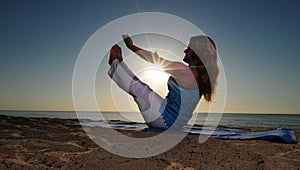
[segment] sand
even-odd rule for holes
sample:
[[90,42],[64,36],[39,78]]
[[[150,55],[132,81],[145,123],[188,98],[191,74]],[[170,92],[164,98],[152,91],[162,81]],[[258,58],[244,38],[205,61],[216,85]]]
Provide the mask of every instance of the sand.
[[[242,140],[234,140],[210,139],[203,144],[198,143],[198,136],[194,135],[189,135],[172,149],[159,155],[147,158],[128,158],[115,155],[103,149],[96,144],[88,137],[80,126],[66,126],[65,124],[75,123],[78,120],[70,120],[39,118],[21,118],[4,116],[0,116],[0,169],[273,169],[300,169],[300,144],[285,144],[272,141],[254,140],[240,141]],[[135,137],[143,137],[156,135],[159,133],[119,130],[124,134]],[[300,132],[296,131],[297,140],[299,140]]]

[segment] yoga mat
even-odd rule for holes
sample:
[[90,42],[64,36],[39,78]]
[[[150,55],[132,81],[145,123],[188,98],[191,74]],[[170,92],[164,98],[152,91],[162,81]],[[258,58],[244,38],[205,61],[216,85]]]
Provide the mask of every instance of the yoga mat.
[[[291,144],[296,144],[297,140],[294,131],[290,129],[286,129],[278,128],[273,130],[254,132],[244,130],[228,128],[214,128],[208,127],[188,126],[184,126],[181,130],[169,132],[172,133],[179,133],[177,134],[187,133],[193,135],[198,135],[209,136],[213,138],[223,139],[240,140],[264,140],[280,142]],[[161,129],[149,128],[145,123],[130,122],[114,120],[112,121],[100,121],[86,122],[71,124],[66,125],[69,126],[81,126],[94,127],[111,128],[116,129],[131,130],[149,132],[161,132],[165,131]]]

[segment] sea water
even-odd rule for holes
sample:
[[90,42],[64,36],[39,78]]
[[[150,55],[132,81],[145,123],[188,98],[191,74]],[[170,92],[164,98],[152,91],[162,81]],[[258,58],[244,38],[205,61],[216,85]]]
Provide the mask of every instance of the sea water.
[[[300,114],[263,114],[231,113],[225,113],[221,115],[216,113],[216,119],[218,116],[222,116],[218,124],[224,126],[238,128],[280,128],[278,127],[299,130],[300,130]],[[4,115],[18,117],[44,118],[72,119],[77,119],[78,115],[73,111],[0,111],[0,115]],[[83,119],[100,120],[118,120],[139,122],[143,122],[143,119],[140,113],[136,112],[127,112],[123,113],[113,112],[80,112],[79,116]],[[202,113],[194,114],[195,120],[195,124],[202,125],[205,123],[208,114]],[[102,114],[104,116],[98,116]],[[211,122],[206,122],[208,124]]]

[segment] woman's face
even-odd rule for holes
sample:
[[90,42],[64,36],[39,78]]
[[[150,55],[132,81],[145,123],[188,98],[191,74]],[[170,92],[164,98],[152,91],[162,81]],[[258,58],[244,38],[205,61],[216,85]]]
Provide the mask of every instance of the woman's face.
[[183,61],[189,64],[190,64],[192,58],[193,52],[188,46],[184,51],[185,55],[183,59]]

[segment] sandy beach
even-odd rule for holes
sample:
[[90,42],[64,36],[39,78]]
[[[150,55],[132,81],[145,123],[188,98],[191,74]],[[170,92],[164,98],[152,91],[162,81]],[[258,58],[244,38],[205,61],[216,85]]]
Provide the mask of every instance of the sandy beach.
[[[188,135],[182,141],[169,151],[153,157],[136,159],[137,158],[127,158],[112,154],[101,148],[91,140],[80,126],[65,126],[79,121],[75,120],[51,119],[43,118],[20,118],[16,117],[0,116],[0,169],[273,169],[300,169],[300,144],[285,144],[277,142],[258,140],[250,140],[246,141],[236,140],[224,140],[211,138],[203,144],[198,143],[198,136],[194,135]],[[135,137],[144,137],[156,135],[158,133],[150,132],[130,131],[120,130],[124,134]],[[300,131],[295,131],[298,141],[300,135]]]

